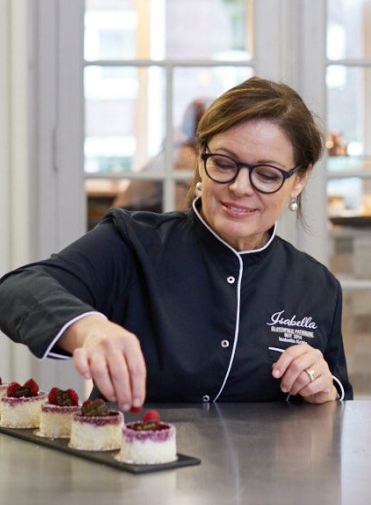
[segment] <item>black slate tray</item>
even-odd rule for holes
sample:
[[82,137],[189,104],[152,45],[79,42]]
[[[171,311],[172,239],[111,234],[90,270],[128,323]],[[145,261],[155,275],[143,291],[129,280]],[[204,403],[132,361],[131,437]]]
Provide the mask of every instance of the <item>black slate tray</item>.
[[161,464],[146,465],[130,464],[116,461],[113,456],[119,451],[86,451],[74,449],[68,446],[69,439],[49,439],[40,437],[35,434],[36,429],[17,429],[0,427],[0,432],[11,436],[17,438],[43,446],[67,453],[90,461],[102,464],[124,471],[136,474],[140,474],[164,470],[174,469],[189,466],[197,465],[201,463],[200,459],[177,453],[178,459],[173,462]]

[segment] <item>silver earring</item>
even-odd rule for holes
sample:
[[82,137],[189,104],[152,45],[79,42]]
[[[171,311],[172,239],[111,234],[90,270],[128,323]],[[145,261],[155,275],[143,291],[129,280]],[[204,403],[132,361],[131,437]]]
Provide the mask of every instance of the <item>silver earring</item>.
[[198,183],[197,181],[196,188],[200,193],[202,190],[202,183],[200,180]]
[[288,206],[289,210],[295,212],[293,211],[297,211],[298,208],[297,197],[295,197],[290,199],[290,202]]

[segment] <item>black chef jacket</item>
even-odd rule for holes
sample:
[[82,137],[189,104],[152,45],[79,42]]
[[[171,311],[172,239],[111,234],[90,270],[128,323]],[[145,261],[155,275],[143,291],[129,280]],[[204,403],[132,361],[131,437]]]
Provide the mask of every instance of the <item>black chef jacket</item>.
[[72,319],[90,311],[98,311],[138,336],[147,367],[147,400],[167,402],[228,401],[274,401],[287,398],[280,390],[280,382],[272,377],[272,365],[286,348],[294,344],[308,344],[321,350],[335,379],[335,384],[346,399],[352,399],[352,388],[348,379],[341,332],[342,295],[339,283],[326,267],[277,236],[274,229],[269,243],[260,250],[238,252],[218,237],[203,221],[194,205],[193,210],[160,214],[112,209],[96,228],[50,259],[20,268],[4,277],[0,289],[0,329],[13,340],[26,344],[37,357],[59,352],[55,337]]

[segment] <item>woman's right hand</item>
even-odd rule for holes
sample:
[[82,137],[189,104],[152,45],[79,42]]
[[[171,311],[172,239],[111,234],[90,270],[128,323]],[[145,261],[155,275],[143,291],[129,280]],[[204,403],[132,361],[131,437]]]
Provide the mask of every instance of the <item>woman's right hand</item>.
[[79,374],[85,379],[93,379],[97,387],[107,400],[118,403],[120,410],[127,411],[133,407],[139,408],[145,401],[146,367],[138,338],[134,334],[98,315],[88,315],[74,323],[65,331],[58,343],[65,350],[72,353],[74,365]]

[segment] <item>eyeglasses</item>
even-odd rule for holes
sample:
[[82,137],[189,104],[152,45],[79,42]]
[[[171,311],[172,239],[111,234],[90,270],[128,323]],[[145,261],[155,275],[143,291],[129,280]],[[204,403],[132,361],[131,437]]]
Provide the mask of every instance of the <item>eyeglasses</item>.
[[233,159],[226,155],[209,153],[204,152],[200,155],[204,163],[205,171],[209,178],[218,183],[229,183],[234,181],[237,177],[241,168],[246,167],[249,172],[249,179],[253,188],[259,192],[268,194],[277,192],[283,185],[285,181],[293,175],[300,169],[301,164],[288,171],[279,168],[268,164],[251,165],[246,163],[241,163]]

